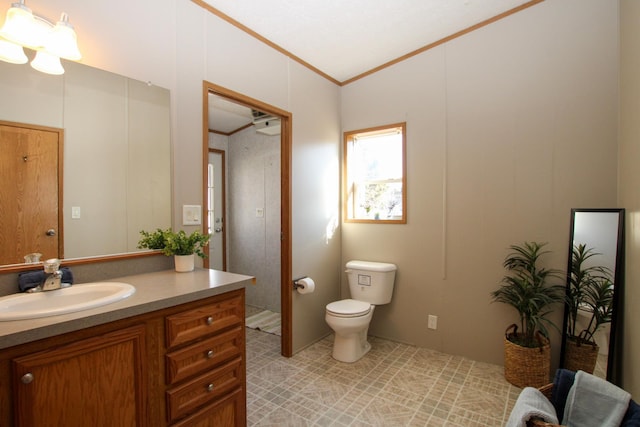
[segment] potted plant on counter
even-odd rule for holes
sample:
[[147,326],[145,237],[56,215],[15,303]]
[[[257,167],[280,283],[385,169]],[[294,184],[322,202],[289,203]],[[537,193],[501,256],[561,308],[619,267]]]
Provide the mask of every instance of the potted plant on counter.
[[[610,271],[605,267],[593,264],[592,257],[600,255],[583,244],[573,245],[571,264],[568,279],[565,301],[567,308],[567,325],[563,367],[573,371],[582,370],[589,373],[594,373],[599,351],[595,338],[596,331],[612,319],[614,286],[610,278]],[[580,324],[579,319],[581,314],[590,321]]]
[[502,280],[502,286],[491,294],[494,301],[510,305],[517,310],[520,320],[520,333],[517,325],[513,324],[506,329],[504,342],[505,350],[504,370],[507,381],[519,387],[541,387],[549,382],[550,368],[550,350],[548,326],[557,327],[546,317],[553,312],[552,307],[562,301],[564,289],[562,285],[550,284],[551,280],[560,278],[558,270],[539,267],[540,257],[550,252],[543,250],[545,243],[526,242],[522,245],[510,245],[511,252],[505,259],[503,265],[509,273]]
[[140,233],[142,237],[138,243],[138,249],[145,249],[160,250],[167,256],[174,256],[175,268],[177,272],[185,272],[194,270],[195,260],[195,254],[205,259],[206,255],[202,250],[208,243],[211,235],[203,234],[197,230],[190,234],[182,230],[176,232],[170,229],[163,230],[158,229],[152,232],[142,231]]

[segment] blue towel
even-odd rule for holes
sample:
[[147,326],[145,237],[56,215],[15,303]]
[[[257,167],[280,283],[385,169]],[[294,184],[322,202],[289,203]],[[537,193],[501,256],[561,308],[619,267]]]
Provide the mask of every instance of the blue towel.
[[622,422],[621,427],[640,427],[640,406],[635,402],[632,399],[629,404],[629,407]]
[[577,371],[573,385],[568,394],[562,424],[571,427],[619,427],[628,408],[631,397],[629,393],[602,379],[582,371]]
[[555,408],[559,420],[564,419],[564,413],[567,396],[573,384],[575,376],[575,372],[565,369],[558,369],[555,374],[552,392],[550,399]]
[[[18,284],[20,292],[25,292],[43,283],[47,275],[43,270],[39,270],[35,271],[31,271],[20,273],[18,276]],[[62,272],[62,283],[73,284],[73,275],[70,269],[66,267],[64,267],[59,270]]]

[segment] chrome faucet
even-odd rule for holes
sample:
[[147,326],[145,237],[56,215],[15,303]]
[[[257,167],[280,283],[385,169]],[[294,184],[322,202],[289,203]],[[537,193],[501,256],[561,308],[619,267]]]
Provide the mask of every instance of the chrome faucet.
[[63,286],[61,284],[62,280],[62,273],[59,269],[60,265],[60,259],[49,259],[43,263],[46,276],[42,283],[38,288],[39,291],[47,291],[59,289]]

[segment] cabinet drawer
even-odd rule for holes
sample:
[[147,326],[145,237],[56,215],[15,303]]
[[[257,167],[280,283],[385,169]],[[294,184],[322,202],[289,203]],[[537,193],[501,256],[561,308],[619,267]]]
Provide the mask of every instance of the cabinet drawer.
[[191,413],[200,406],[211,403],[216,399],[222,396],[223,397],[232,389],[241,385],[243,377],[241,358],[237,358],[211,371],[181,385],[167,391],[167,416],[170,422],[180,418]]
[[176,427],[229,427],[246,426],[246,420],[244,402],[244,389],[238,388],[219,399],[213,404],[205,406],[196,413],[185,418],[172,426]]
[[229,331],[222,333],[166,355],[167,383],[171,384],[203,371],[211,368],[224,361],[240,355],[244,346],[242,327],[237,327]]
[[225,299],[215,303],[166,317],[166,333],[167,347],[171,347],[191,341],[234,325],[242,325],[244,309],[242,301],[242,295],[238,295],[231,298]]

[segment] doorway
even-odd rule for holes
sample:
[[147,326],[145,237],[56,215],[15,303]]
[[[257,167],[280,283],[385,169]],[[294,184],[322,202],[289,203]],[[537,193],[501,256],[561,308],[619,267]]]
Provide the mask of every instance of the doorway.
[[[281,355],[288,357],[292,356],[292,286],[291,263],[291,188],[290,184],[291,166],[291,114],[281,109],[214,84],[204,81],[203,89],[203,200],[210,200],[209,185],[210,156],[209,135],[211,131],[209,98],[213,95],[235,104],[248,108],[251,112],[257,112],[275,117],[280,121],[280,141],[279,154],[280,172],[279,221],[280,231],[273,239],[279,239],[280,259],[279,287],[280,295],[281,323]],[[212,215],[204,215],[204,231],[214,230],[213,243],[215,245],[216,213]],[[223,237],[228,235],[229,230],[233,225],[233,213],[227,217],[222,216],[220,221],[222,225],[220,233]],[[208,259],[204,259],[204,266],[213,268]],[[256,208],[255,215],[265,214],[260,209]],[[254,126],[250,121],[246,127]]]

